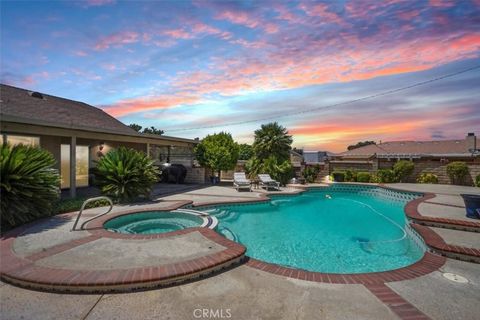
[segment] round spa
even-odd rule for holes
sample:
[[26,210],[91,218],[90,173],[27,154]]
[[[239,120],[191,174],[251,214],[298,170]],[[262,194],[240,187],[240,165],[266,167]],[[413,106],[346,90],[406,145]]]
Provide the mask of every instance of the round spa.
[[216,224],[216,219],[207,215],[192,210],[184,209],[186,210],[164,211],[155,211],[141,212],[124,215],[111,219],[104,224],[104,228],[110,231],[129,234],[156,234],[176,231],[187,228],[196,227],[205,227],[214,228]]

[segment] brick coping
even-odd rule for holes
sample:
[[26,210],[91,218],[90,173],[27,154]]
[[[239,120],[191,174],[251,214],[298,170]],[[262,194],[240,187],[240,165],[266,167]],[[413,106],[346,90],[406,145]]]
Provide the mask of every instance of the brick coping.
[[417,224],[412,223],[411,225],[421,236],[424,240],[427,245],[435,251],[440,254],[449,257],[467,261],[472,262],[480,263],[480,251],[479,249],[447,244],[442,237],[428,227]]
[[[103,224],[107,221],[116,217],[134,213],[157,210],[162,211],[168,211],[187,206],[200,207],[269,201],[271,195],[294,195],[299,194],[309,189],[308,185],[301,189],[279,193],[262,193],[259,198],[243,200],[193,204],[192,201],[179,201],[171,206],[160,208],[151,207],[147,209],[131,209],[104,216],[89,223],[86,227],[91,236],[50,248],[47,252],[37,253],[25,259],[17,256],[13,253],[12,248],[15,237],[21,234],[33,224],[29,224],[13,230],[2,237],[2,261],[0,265],[0,275],[3,279],[22,285],[37,286],[43,288],[47,287],[55,290],[57,286],[60,290],[78,289],[82,291],[88,291],[103,288],[109,291],[120,291],[144,284],[153,283],[157,285],[185,278],[189,275],[197,276],[203,271],[208,271],[229,262],[236,263],[243,259],[246,249],[240,244],[229,240],[212,230],[205,228],[189,228],[172,232],[152,235],[135,235],[116,233],[104,229]],[[227,249],[211,256],[203,257],[189,261],[165,266],[107,271],[83,271],[47,268],[33,265],[36,259],[69,249],[69,245],[74,247],[83,243],[82,241],[91,241],[101,238],[118,238],[134,240],[139,239],[154,239],[174,236],[187,233],[197,231],[208,238],[226,247]],[[267,272],[298,279],[331,283],[374,284],[411,279],[427,274],[440,268],[445,262],[445,258],[426,252],[423,258],[410,266],[390,271],[358,274],[335,274],[312,272],[299,269],[285,267],[249,258],[247,265]],[[416,212],[420,216],[417,210],[418,204],[435,196],[431,194],[425,194],[424,197],[410,201],[405,208],[405,214]],[[429,238],[428,233],[436,234],[428,228],[419,232],[423,238]],[[372,185],[400,192],[412,192],[380,185]],[[312,188],[326,188],[329,186],[312,186]],[[74,213],[69,213],[62,216],[71,217]]]
[[[101,217],[87,224],[86,232],[89,233],[85,237],[57,245],[25,257],[18,256],[14,253],[13,246],[15,239],[36,224],[47,221],[50,217],[33,222],[7,232],[2,238],[0,244],[1,251],[0,268],[0,276],[2,280],[20,286],[47,291],[60,292],[90,293],[99,292],[123,292],[139,289],[159,287],[190,280],[211,274],[239,263],[243,260],[246,249],[243,245],[229,240],[207,227],[188,228],[171,232],[152,235],[131,235],[112,232],[102,228],[105,222],[116,217],[134,213],[150,211],[169,211],[193,203],[190,201],[177,201],[170,206],[163,207],[125,210]],[[143,240],[173,237],[193,232],[199,232],[206,238],[224,247],[225,250],[186,261],[162,265],[123,269],[103,270],[76,270],[38,266],[35,262],[43,258],[57,254],[98,239],[105,238],[137,240]],[[66,213],[57,217],[71,220],[75,213]]]
[[435,226],[444,227],[455,229],[466,230],[476,232],[480,232],[480,222],[468,221],[456,219],[427,216],[422,215],[419,211],[418,208],[421,203],[433,203],[429,200],[437,196],[433,193],[425,193],[423,197],[415,199],[407,203],[404,209],[406,216],[411,219],[420,224]]

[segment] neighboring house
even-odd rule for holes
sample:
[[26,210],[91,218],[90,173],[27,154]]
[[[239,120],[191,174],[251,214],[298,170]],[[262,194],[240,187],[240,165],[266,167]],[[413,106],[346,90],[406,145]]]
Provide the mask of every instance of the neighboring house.
[[326,151],[304,151],[303,154],[304,158],[304,162],[308,165],[323,164],[328,160],[329,160],[333,153]]
[[199,142],[195,140],[149,134],[141,134],[96,107],[80,102],[30,91],[2,84],[0,88],[0,122],[1,142],[6,141],[13,144],[21,143],[39,146],[51,152],[57,161],[57,167],[61,175],[61,188],[70,190],[71,196],[75,196],[76,188],[89,186],[89,173],[91,168],[95,166],[95,161],[112,149],[121,146],[132,148],[143,151],[151,156],[159,164],[167,162],[174,163],[181,163],[187,167],[187,182],[204,183],[204,168],[193,168],[193,147]]
[[480,174],[480,156],[478,140],[474,133],[469,133],[463,140],[415,141],[403,141],[387,142],[374,145],[369,145],[351,150],[335,155],[329,163],[329,171],[351,169],[362,171],[374,172],[380,169],[391,168],[397,160],[412,160],[415,164],[415,170],[412,177],[415,177],[424,172],[430,172],[436,174],[439,178],[439,183],[451,183],[446,173],[446,166],[449,162],[456,161],[465,161],[469,167],[470,173],[467,183],[472,184],[476,175]]

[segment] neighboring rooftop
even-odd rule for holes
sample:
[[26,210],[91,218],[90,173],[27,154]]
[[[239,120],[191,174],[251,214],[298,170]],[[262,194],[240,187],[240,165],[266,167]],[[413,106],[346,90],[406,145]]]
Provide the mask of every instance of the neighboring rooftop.
[[374,144],[361,147],[344,152],[338,155],[338,156],[346,158],[361,158],[377,156],[381,156],[412,155],[437,156],[470,155],[472,154],[471,149],[476,149],[478,139],[475,135],[469,134],[465,139],[453,140],[423,141],[398,141],[386,142],[374,145]]
[[139,136],[151,138],[156,138],[168,140],[178,140],[192,142],[196,142],[193,140],[180,138],[139,133],[115,118],[100,109],[82,102],[67,99],[11,86],[0,83],[0,116],[2,121],[72,129],[97,132],[112,133],[131,136]]

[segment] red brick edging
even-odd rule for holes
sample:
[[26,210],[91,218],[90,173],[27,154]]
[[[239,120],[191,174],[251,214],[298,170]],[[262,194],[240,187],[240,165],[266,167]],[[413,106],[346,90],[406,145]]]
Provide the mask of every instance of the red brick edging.
[[[129,210],[102,217],[88,224],[86,229],[90,234],[85,237],[60,244],[25,257],[20,257],[13,252],[13,245],[16,237],[22,234],[39,221],[22,226],[11,231],[4,235],[0,243],[1,254],[0,265],[0,276],[2,280],[21,286],[49,291],[74,292],[119,292],[137,289],[163,286],[204,276],[236,264],[243,260],[246,249],[243,245],[229,240],[209,228],[196,227],[166,233],[151,235],[131,235],[111,232],[103,228],[103,223],[113,218],[135,212],[160,210],[169,211],[191,203],[191,201],[186,201],[162,208],[150,208],[143,210]],[[86,243],[102,238],[119,238],[132,240],[165,238],[193,232],[199,232],[206,238],[226,248],[222,251],[190,260],[177,263],[139,268],[104,270],[77,270],[54,268],[40,266],[34,263],[43,258],[60,253]],[[73,218],[73,212],[57,216],[61,218]],[[39,220],[43,222],[49,218]]]
[[445,256],[473,262],[480,263],[480,250],[478,249],[459,246],[447,244],[440,236],[428,227],[412,223],[411,225],[422,237],[427,245],[435,251]]
[[367,284],[364,286],[382,302],[390,308],[400,319],[419,320],[429,320],[430,318],[415,307],[390,288],[384,284],[375,284],[373,285]]
[[427,201],[436,197],[436,195],[432,193],[426,193],[423,197],[415,199],[406,204],[404,211],[407,217],[411,219],[420,224],[458,229],[466,230],[476,232],[480,232],[480,222],[469,221],[453,219],[436,217],[426,216],[421,215],[418,210],[418,206],[422,203],[433,203],[429,201]]

